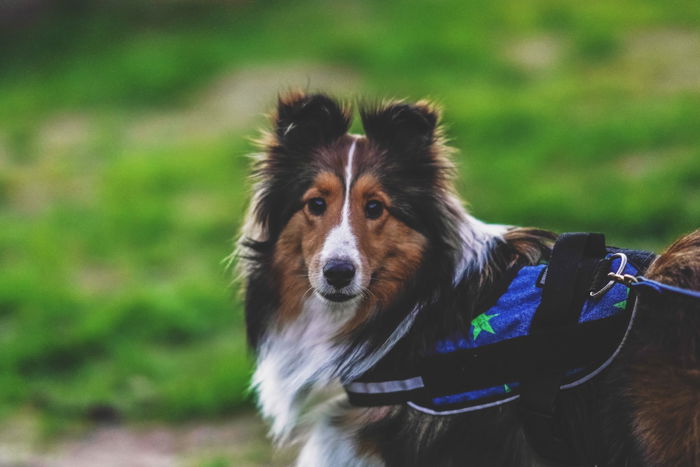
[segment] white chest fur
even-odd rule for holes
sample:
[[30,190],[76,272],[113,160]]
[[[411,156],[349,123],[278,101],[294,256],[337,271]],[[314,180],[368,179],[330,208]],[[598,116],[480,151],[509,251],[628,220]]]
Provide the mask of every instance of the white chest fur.
[[271,331],[266,337],[259,351],[256,370],[253,377],[253,386],[258,394],[258,403],[262,414],[271,424],[271,435],[278,441],[286,441],[299,420],[300,416],[305,403],[315,390],[322,389],[330,385],[337,376],[338,363],[346,347],[332,343],[333,338],[354,313],[356,305],[349,303],[338,307],[314,295],[307,300],[299,317],[287,325]]

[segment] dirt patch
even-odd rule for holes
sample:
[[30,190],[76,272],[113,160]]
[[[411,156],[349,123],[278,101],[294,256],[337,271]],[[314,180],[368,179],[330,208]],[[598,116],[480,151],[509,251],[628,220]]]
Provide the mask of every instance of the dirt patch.
[[615,162],[616,168],[622,172],[627,177],[631,179],[639,180],[643,179],[658,168],[660,154],[649,152],[640,153],[627,154],[618,158]]
[[348,94],[358,89],[361,81],[359,75],[351,70],[343,68],[304,64],[292,64],[288,65],[262,66],[247,68],[220,77],[205,88],[192,100],[192,105],[180,110],[144,115],[132,121],[126,132],[129,139],[140,144],[149,143],[162,144],[164,140],[170,142],[184,138],[193,139],[208,138],[223,135],[236,130],[244,129],[262,121],[263,114],[273,106],[278,92],[293,88],[307,89],[311,91],[320,90],[335,94]]
[[506,54],[510,61],[525,71],[534,72],[540,72],[548,70],[554,67],[560,62],[563,51],[563,46],[562,41],[552,36],[545,35],[526,38],[511,44],[506,50]]
[[95,197],[96,180],[92,177],[91,167],[99,163],[99,155],[90,151],[95,137],[95,126],[88,115],[67,113],[55,115],[47,120],[37,129],[36,134],[28,144],[29,157],[12,157],[11,149],[0,140],[0,168],[6,173],[8,198],[12,207],[16,212],[32,216],[39,216],[47,211],[58,202],[70,202],[78,205],[91,202]]
[[226,422],[193,424],[181,426],[145,426],[141,427],[109,426],[94,428],[77,437],[53,441],[45,445],[37,443],[35,438],[37,431],[36,423],[27,420],[13,423],[13,427],[0,431],[0,465],[43,467],[159,467],[212,465],[221,466],[281,466],[290,464],[294,458],[292,450],[274,451],[265,436],[265,428],[256,415],[247,413]]
[[700,91],[700,33],[696,31],[677,29],[664,29],[658,30],[639,32],[628,37],[625,42],[625,52],[621,60],[626,72],[637,77],[645,87],[664,92]]
[[56,115],[43,124],[38,134],[36,151],[43,156],[58,157],[68,154],[72,154],[84,148],[91,140],[94,136],[95,129],[88,116],[74,113],[68,114],[69,113]]

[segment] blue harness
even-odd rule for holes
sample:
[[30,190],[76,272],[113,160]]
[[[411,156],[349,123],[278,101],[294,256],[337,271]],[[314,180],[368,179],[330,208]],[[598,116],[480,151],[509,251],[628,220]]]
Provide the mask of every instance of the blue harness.
[[[535,266],[525,266],[519,270],[504,294],[499,297],[495,305],[473,319],[467,332],[459,332],[449,338],[438,341],[435,348],[435,354],[448,354],[463,349],[477,349],[481,347],[498,344],[508,340],[527,336],[530,331],[535,313],[542,301],[543,281],[547,267],[546,263]],[[621,340],[610,356],[598,366],[571,368],[566,371],[560,389],[569,389],[588,381],[611,363],[619,351],[634,319],[634,310],[628,311],[629,288],[624,285],[616,283],[604,294],[599,297],[586,300],[579,316],[578,323],[591,322],[623,314],[628,325]],[[477,410],[512,401],[518,398],[520,393],[520,381],[514,380],[506,383],[453,394],[440,395],[432,398],[427,408],[416,402],[410,403],[415,408],[434,413],[451,413]],[[610,272],[620,271],[621,258],[608,256],[610,263]],[[632,265],[627,263],[622,270],[625,274],[636,275],[639,271]]]
[[[469,326],[437,340],[433,348],[411,369],[389,367],[387,362],[381,362],[360,377],[343,385],[351,403],[360,407],[406,403],[418,410],[437,415],[474,411],[514,401],[522,396],[523,388],[534,375],[556,374],[554,391],[570,389],[588,381],[608,366],[619,352],[632,325],[634,317],[634,296],[630,297],[628,286],[608,280],[608,273],[624,276],[635,276],[643,272],[654,257],[652,253],[613,249],[604,247],[604,236],[598,234],[563,234],[555,246],[549,263],[523,267],[512,273],[512,279],[503,292],[489,308],[474,318]],[[627,262],[628,254],[638,261]]]

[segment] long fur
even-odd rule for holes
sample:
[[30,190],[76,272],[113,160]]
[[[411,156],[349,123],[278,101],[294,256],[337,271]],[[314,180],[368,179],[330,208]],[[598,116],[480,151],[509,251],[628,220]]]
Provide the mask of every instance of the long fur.
[[[280,442],[305,439],[298,465],[377,465],[410,466],[434,465],[529,466],[540,462],[526,438],[514,407],[508,405],[460,415],[432,416],[405,405],[373,408],[352,408],[338,388],[338,383],[358,375],[384,356],[383,365],[409,365],[450,329],[464,328],[494,297],[509,269],[546,260],[557,236],[547,231],[487,225],[468,215],[452,188],[453,169],[439,124],[438,109],[426,102],[392,102],[360,108],[366,138],[349,137],[350,107],[322,94],[291,93],[280,97],[271,131],[261,139],[261,152],[253,168],[254,194],[239,248],[240,263],[246,282],[246,318],[249,342],[256,354],[257,368],[253,379],[262,415],[271,422],[271,435]],[[561,394],[556,418],[563,435],[575,441],[574,451],[584,465],[700,465],[700,315],[697,304],[680,301],[660,302],[653,297],[640,297],[638,322],[619,360],[591,382]],[[311,287],[296,293],[278,266],[281,254],[292,270],[309,275],[309,265],[294,256],[303,249],[280,243],[288,223],[305,208],[301,198],[322,172],[341,174],[336,160],[350,143],[361,142],[364,155],[357,160],[357,172],[375,177],[391,199],[389,214],[425,241],[420,262],[390,299],[371,299],[350,305],[333,304],[318,297]],[[679,286],[700,289],[700,234],[700,230],[676,243],[653,264],[648,276]],[[394,362],[386,355],[393,346],[401,357]],[[381,281],[370,283],[370,291],[381,286]]]

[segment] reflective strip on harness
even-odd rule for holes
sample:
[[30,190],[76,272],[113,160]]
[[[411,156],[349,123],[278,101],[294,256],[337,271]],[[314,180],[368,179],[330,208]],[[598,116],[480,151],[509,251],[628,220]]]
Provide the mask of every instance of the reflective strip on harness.
[[378,382],[354,382],[345,386],[346,390],[356,393],[368,394],[387,393],[401,392],[410,391],[424,387],[424,383],[422,378],[419,376],[403,380],[399,380]]

